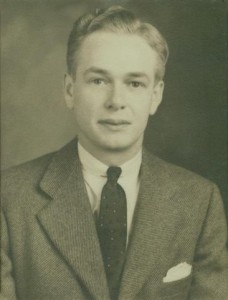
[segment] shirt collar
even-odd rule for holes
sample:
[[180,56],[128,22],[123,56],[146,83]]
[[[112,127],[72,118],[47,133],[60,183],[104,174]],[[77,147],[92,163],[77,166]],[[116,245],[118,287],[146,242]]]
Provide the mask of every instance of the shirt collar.
[[[91,173],[92,175],[106,177],[106,173],[107,169],[109,166],[103,163],[97,159],[92,155],[78,142],[78,148],[79,158],[81,162],[83,170],[84,171]],[[139,170],[141,165],[142,157],[142,149],[140,149],[140,150],[134,157],[123,164],[119,166],[122,170],[121,177],[129,176],[139,174]]]

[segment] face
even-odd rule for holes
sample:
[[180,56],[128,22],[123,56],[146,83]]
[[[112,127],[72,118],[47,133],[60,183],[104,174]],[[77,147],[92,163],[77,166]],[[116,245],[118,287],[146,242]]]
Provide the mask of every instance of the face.
[[126,152],[134,154],[138,152],[142,145],[144,132],[146,127],[149,115],[153,115],[161,101],[163,89],[163,81],[155,83],[155,74],[157,62],[157,55],[141,37],[135,35],[119,34],[107,32],[95,32],[88,36],[83,42],[78,52],[75,81],[70,75],[65,75],[65,99],[68,107],[73,110],[77,124],[79,141],[90,153],[97,152]]

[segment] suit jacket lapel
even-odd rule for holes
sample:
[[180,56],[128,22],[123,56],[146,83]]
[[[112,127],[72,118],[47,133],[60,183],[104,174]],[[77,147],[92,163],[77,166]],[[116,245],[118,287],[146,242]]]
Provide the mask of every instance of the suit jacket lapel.
[[[38,218],[43,228],[70,267],[80,278],[86,291],[95,299],[109,299],[109,293],[101,254],[93,216],[83,180],[79,159],[77,153],[77,143],[73,142],[55,155],[40,184],[41,189],[51,197],[50,202],[38,213]],[[174,202],[170,199],[174,194],[176,188],[172,183],[172,181],[165,167],[161,164],[159,159],[144,151],[141,173],[141,185],[133,223],[132,233],[129,241],[127,257],[121,283],[119,299],[134,299],[150,275],[155,282],[159,276],[159,265],[164,259],[162,252],[170,245],[169,240],[172,235],[170,231],[170,222],[172,219],[172,214]]]
[[138,200],[134,216],[132,232],[129,244],[126,262],[123,274],[119,298],[123,300],[128,299],[132,299],[135,297],[149,277],[156,282],[159,277],[159,264],[165,259],[162,254],[165,249],[170,245],[169,240],[172,235],[170,231],[170,223],[172,219],[173,203],[170,199],[173,195],[176,187],[174,186],[166,169],[160,162],[161,161],[145,151],[144,151],[141,173],[141,183]]
[[42,189],[52,198],[47,206],[38,214],[38,218],[45,231],[52,241],[55,246],[61,253],[65,260],[80,278],[84,285],[85,291],[97,299],[109,299],[109,294],[98,240],[93,216],[83,180],[79,159],[77,153],[77,142],[73,142],[65,147],[55,156],[43,178],[40,185]]

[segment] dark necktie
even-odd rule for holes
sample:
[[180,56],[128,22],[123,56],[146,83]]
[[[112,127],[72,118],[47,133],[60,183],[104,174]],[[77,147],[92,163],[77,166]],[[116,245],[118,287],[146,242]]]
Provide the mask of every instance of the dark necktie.
[[126,246],[127,230],[127,209],[126,196],[124,190],[117,182],[121,172],[121,168],[117,167],[109,167],[107,171],[107,181],[103,188],[101,195],[100,211],[97,223],[97,228],[100,244],[110,292],[111,299],[117,299],[118,295],[120,281],[124,260]]

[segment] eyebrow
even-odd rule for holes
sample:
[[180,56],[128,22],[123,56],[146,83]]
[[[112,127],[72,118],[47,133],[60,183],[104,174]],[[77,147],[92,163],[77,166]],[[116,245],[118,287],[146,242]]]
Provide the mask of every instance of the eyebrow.
[[149,82],[150,80],[150,79],[148,75],[146,73],[142,72],[130,72],[132,73],[128,73],[127,76],[137,78],[146,78]]
[[109,72],[103,69],[102,69],[95,67],[91,67],[89,68],[84,72],[84,76],[85,76],[90,73],[94,73],[107,76],[110,75]]

